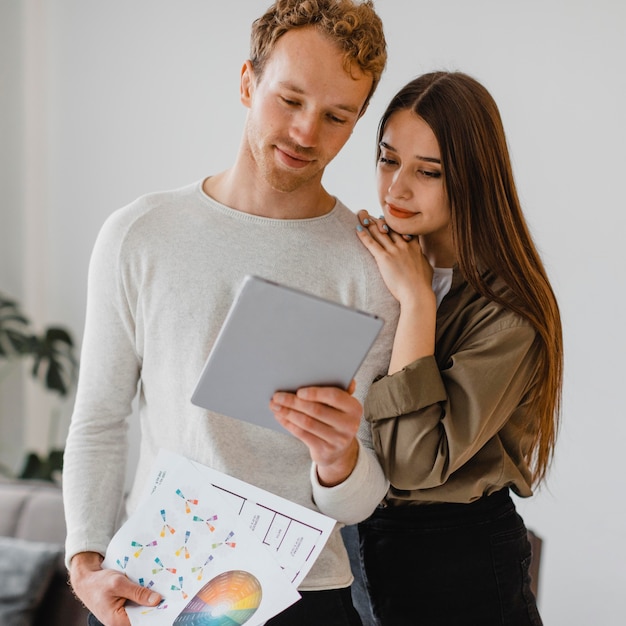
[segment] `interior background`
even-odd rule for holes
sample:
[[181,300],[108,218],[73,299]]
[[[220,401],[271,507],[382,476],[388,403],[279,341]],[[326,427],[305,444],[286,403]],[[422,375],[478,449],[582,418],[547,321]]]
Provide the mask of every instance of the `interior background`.
[[[540,586],[540,606],[547,626],[622,625],[626,571],[625,512],[623,456],[626,418],[621,392],[626,381],[623,277],[625,264],[623,179],[626,168],[626,5],[619,0],[525,0],[441,0],[435,4],[406,0],[376,0],[389,42],[389,67],[371,105],[342,154],[328,168],[324,183],[351,207],[377,210],[374,188],[374,142],[376,123],[389,97],[414,75],[435,69],[459,69],[474,75],[489,88],[501,108],[523,205],[561,304],[565,333],[566,361],[563,419],[556,459],[547,485],[533,498],[518,504],[527,524],[545,539]],[[144,193],[183,185],[229,166],[237,149],[245,112],[238,99],[239,70],[248,53],[249,23],[265,9],[270,0],[214,2],[207,0],[0,0],[0,289],[20,299],[37,324],[67,324],[79,341],[83,330],[87,264],[97,231],[109,213]],[[0,397],[0,461],[15,467],[25,448],[45,449],[50,438],[62,446],[71,402],[62,406],[63,418],[58,435],[48,433],[49,399],[21,375],[13,374],[3,382]]]

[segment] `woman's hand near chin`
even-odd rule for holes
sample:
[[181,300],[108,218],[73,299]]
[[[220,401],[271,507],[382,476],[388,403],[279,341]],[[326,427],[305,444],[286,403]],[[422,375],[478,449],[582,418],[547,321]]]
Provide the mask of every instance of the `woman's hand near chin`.
[[436,298],[432,288],[433,269],[422,251],[418,237],[404,236],[390,230],[382,219],[371,218],[365,210],[358,213],[360,223],[357,227],[357,236],[375,259],[382,277],[390,292],[400,303],[400,314],[396,331],[389,369],[390,374],[400,370],[417,359],[434,354],[436,319]]
[[393,296],[403,305],[414,305],[416,299],[425,299],[429,301],[434,295],[432,291],[432,281],[433,269],[422,251],[418,237],[398,234],[390,229],[383,219],[370,216],[366,211],[359,211],[358,216],[360,224],[357,228],[358,237],[375,259],[382,277]]

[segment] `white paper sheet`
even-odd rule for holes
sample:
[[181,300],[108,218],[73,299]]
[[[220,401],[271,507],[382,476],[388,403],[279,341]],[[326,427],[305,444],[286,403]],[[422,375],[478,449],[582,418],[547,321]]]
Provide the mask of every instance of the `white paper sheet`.
[[[173,453],[161,450],[156,461],[147,493],[141,504],[111,541],[103,566],[122,571],[132,579],[159,592],[165,599],[157,608],[146,608],[128,604],[127,611],[133,626],[148,624],[156,626],[240,623],[249,626],[259,626],[298,600],[297,588],[319,555],[335,524],[332,519]],[[221,621],[220,613],[227,619],[229,615],[237,622]]]

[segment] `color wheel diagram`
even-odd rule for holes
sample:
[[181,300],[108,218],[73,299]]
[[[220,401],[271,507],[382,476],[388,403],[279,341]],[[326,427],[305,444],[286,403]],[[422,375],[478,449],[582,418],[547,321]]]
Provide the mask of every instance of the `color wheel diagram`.
[[173,622],[173,626],[240,626],[246,623],[258,609],[262,598],[262,590],[261,585],[257,578],[249,572],[240,570],[231,570],[218,575],[203,586]]

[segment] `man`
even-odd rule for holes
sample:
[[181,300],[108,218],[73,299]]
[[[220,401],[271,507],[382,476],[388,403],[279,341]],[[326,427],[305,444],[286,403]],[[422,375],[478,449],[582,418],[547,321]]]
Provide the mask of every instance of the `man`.
[[[119,523],[127,443],[125,423],[137,392],[141,425],[141,444],[136,479],[125,506],[132,512],[158,449],[162,446],[352,525],[368,516],[386,493],[387,483],[372,450],[367,428],[361,428],[361,404],[370,381],[386,370],[398,311],[368,253],[355,237],[356,217],[320,184],[325,167],[344,145],[367,106],[387,59],[381,23],[370,2],[347,0],[279,0],[252,26],[251,57],[242,67],[240,98],[248,111],[239,151],[232,168],[176,191],[147,195],[110,216],[99,235],[90,264],[87,315],[81,360],[81,376],[65,455],[64,488],[68,534],[66,552],[73,590],[92,612],[89,623],[128,626],[125,601],[153,607],[161,598],[115,571],[101,569],[102,555]],[[200,409],[190,403],[193,387],[242,278],[251,272],[380,315],[387,324],[356,378],[356,395],[336,388],[307,388],[295,394],[277,393],[270,404],[277,418],[294,436],[276,433]],[[350,602],[351,572],[338,527],[300,589],[304,598],[267,624],[320,625],[361,624]]]

